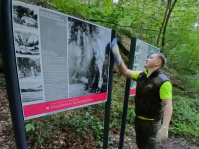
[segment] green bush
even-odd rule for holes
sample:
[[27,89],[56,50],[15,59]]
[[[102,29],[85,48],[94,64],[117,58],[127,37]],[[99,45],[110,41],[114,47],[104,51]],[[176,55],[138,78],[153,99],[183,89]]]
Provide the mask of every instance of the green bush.
[[175,134],[182,136],[186,138],[192,138],[192,141],[195,141],[199,139],[199,116],[198,112],[199,112],[198,106],[199,108],[199,103],[197,98],[195,99],[187,98],[179,96],[174,96],[173,101],[173,113],[172,120],[171,131]]
[[[129,107],[127,111],[126,122],[128,124],[132,124],[133,126],[135,118],[135,114],[134,109],[130,108]],[[120,109],[119,112],[120,117],[122,117],[123,111],[123,109]]]
[[75,130],[77,133],[81,133],[82,137],[86,137],[86,133],[93,133],[97,138],[101,140],[102,139],[104,126],[103,125],[103,121],[99,119],[96,115],[91,115],[90,113],[86,112],[85,111],[85,115],[79,115],[72,119],[68,118],[66,118],[63,120],[63,124],[75,128]]
[[182,74],[178,72],[176,72],[175,74],[174,72],[173,78],[174,76],[174,81],[173,81],[177,86],[174,91],[176,92],[176,89],[180,89],[180,93],[178,90],[177,93],[174,95],[178,95],[178,94],[184,97],[184,96],[192,98],[197,98],[199,95],[199,82],[198,77],[199,79],[199,73],[194,75],[187,74],[183,74],[183,78],[182,75]]

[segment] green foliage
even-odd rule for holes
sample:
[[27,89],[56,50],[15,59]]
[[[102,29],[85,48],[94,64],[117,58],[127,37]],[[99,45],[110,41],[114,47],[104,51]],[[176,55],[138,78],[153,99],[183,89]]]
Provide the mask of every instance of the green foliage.
[[26,124],[25,128],[27,133],[28,132],[31,130],[35,131],[33,130],[35,130],[35,126],[32,124]]
[[84,137],[86,137],[87,132],[88,133],[94,133],[94,134],[97,138],[101,140],[103,135],[103,129],[104,129],[103,125],[103,121],[99,119],[99,118],[94,115],[91,115],[87,112],[85,112],[85,117],[79,116],[75,118],[71,119],[66,118],[63,120],[63,124],[67,125],[73,128],[75,128],[75,131],[78,133],[82,133],[80,134]]
[[[199,95],[198,91],[199,89],[199,82],[198,77],[199,79],[199,74],[194,75],[190,75],[184,74],[182,77],[182,74],[176,73],[174,73],[173,76],[175,79],[176,80],[180,80],[176,83],[174,84],[177,84],[177,88],[180,88],[180,93],[176,93],[179,94],[179,95],[184,97],[197,98]],[[180,81],[182,83],[177,83]]]
[[172,119],[171,130],[174,134],[182,136],[185,138],[192,138],[192,142],[198,140],[199,136],[198,131],[199,133],[199,108],[198,95],[199,85],[198,74],[194,75],[188,75],[184,74],[184,75],[178,73],[174,73],[173,76],[174,82],[173,80],[173,85],[175,86],[173,94],[174,94],[173,101],[173,109],[174,107]]
[[41,129],[40,130],[40,126],[36,123],[38,122],[32,122],[34,123],[29,123],[25,125],[25,129],[27,134],[32,133],[30,134],[35,134],[34,137],[34,138],[36,142],[36,143],[41,144],[44,142],[44,139],[47,135],[47,133]]
[[199,135],[198,131],[199,133],[199,108],[198,110],[199,104],[198,99],[192,99],[179,96],[174,96],[173,99],[173,107],[174,107],[172,120],[171,131],[175,134],[181,135],[182,136],[186,138],[192,138],[192,141],[196,141],[198,139]]
[[[89,110],[85,112],[79,111],[75,113],[76,114],[71,117],[65,116],[64,113],[60,113],[55,115],[52,115],[29,121],[26,125],[26,131],[29,143],[30,142],[35,142],[38,144],[48,144],[48,148],[50,146],[54,146],[54,142],[57,141],[57,136],[63,135],[62,136],[68,135],[67,132],[70,132],[70,136],[74,137],[74,140],[78,135],[82,137],[82,140],[87,138],[89,136],[93,136],[97,138],[97,140],[102,140],[104,126],[103,128],[103,121],[95,115],[91,114],[96,111],[93,111],[94,108],[92,107],[87,109]],[[91,111],[90,114],[88,111]],[[100,105],[99,108],[100,110]]]
[[[135,117],[135,113],[133,109],[132,108],[128,108],[127,113],[126,119],[126,123],[129,124],[133,125],[134,123]],[[123,109],[120,109],[119,112],[119,116],[122,117],[123,111]]]

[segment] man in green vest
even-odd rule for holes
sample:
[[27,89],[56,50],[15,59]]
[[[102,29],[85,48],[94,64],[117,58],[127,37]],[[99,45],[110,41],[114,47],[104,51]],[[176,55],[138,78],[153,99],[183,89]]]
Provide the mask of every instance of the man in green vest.
[[135,121],[136,143],[139,149],[155,149],[157,142],[162,142],[168,138],[168,131],[169,125],[171,118],[173,109],[172,104],[172,86],[169,79],[159,70],[166,64],[166,59],[162,53],[153,53],[150,57],[146,59],[145,68],[146,70],[142,72],[140,71],[135,71],[128,69],[122,60],[117,43],[116,37],[112,42],[112,52],[114,56],[115,62],[121,74],[128,78],[130,78],[137,81],[135,100],[135,112],[136,114]]

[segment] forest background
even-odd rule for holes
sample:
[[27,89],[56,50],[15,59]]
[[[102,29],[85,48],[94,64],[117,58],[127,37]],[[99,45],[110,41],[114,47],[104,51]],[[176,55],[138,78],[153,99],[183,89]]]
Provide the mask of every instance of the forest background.
[[[168,61],[167,65],[163,70],[171,80],[173,85],[173,105],[174,109],[169,132],[169,138],[180,138],[192,144],[189,148],[199,148],[198,139],[199,141],[199,104],[198,100],[199,90],[199,37],[199,0],[141,0],[121,0],[115,5],[112,0],[21,0],[23,1],[61,12],[109,28],[116,30],[117,34],[118,42],[124,61],[128,64],[129,51],[130,47],[130,38],[135,37],[160,48],[166,56]],[[104,112],[105,103],[96,105],[90,106],[35,119],[31,120],[25,122],[28,145],[31,148],[102,148]],[[117,148],[119,137],[122,116],[123,102],[125,87],[125,78],[120,75],[115,67],[114,72],[112,98],[110,126],[109,148]],[[1,118],[0,128],[2,128],[1,133],[6,136],[0,139],[1,144],[0,147],[9,148],[11,143],[14,148],[13,131],[9,113],[7,97],[5,91],[5,82],[3,74],[0,74],[1,94]],[[134,123],[134,99],[132,96],[129,101],[129,106],[127,116],[127,125],[126,127],[124,148],[136,148],[129,144],[135,143],[135,133],[133,129]],[[10,143],[5,143],[7,139]],[[1,61],[1,69],[3,65]]]

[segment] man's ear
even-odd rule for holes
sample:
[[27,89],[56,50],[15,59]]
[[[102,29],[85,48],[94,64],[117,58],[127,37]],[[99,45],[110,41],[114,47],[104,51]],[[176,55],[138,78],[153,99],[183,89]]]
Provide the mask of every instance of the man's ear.
[[158,60],[155,64],[155,66],[160,66],[161,64],[161,60]]

